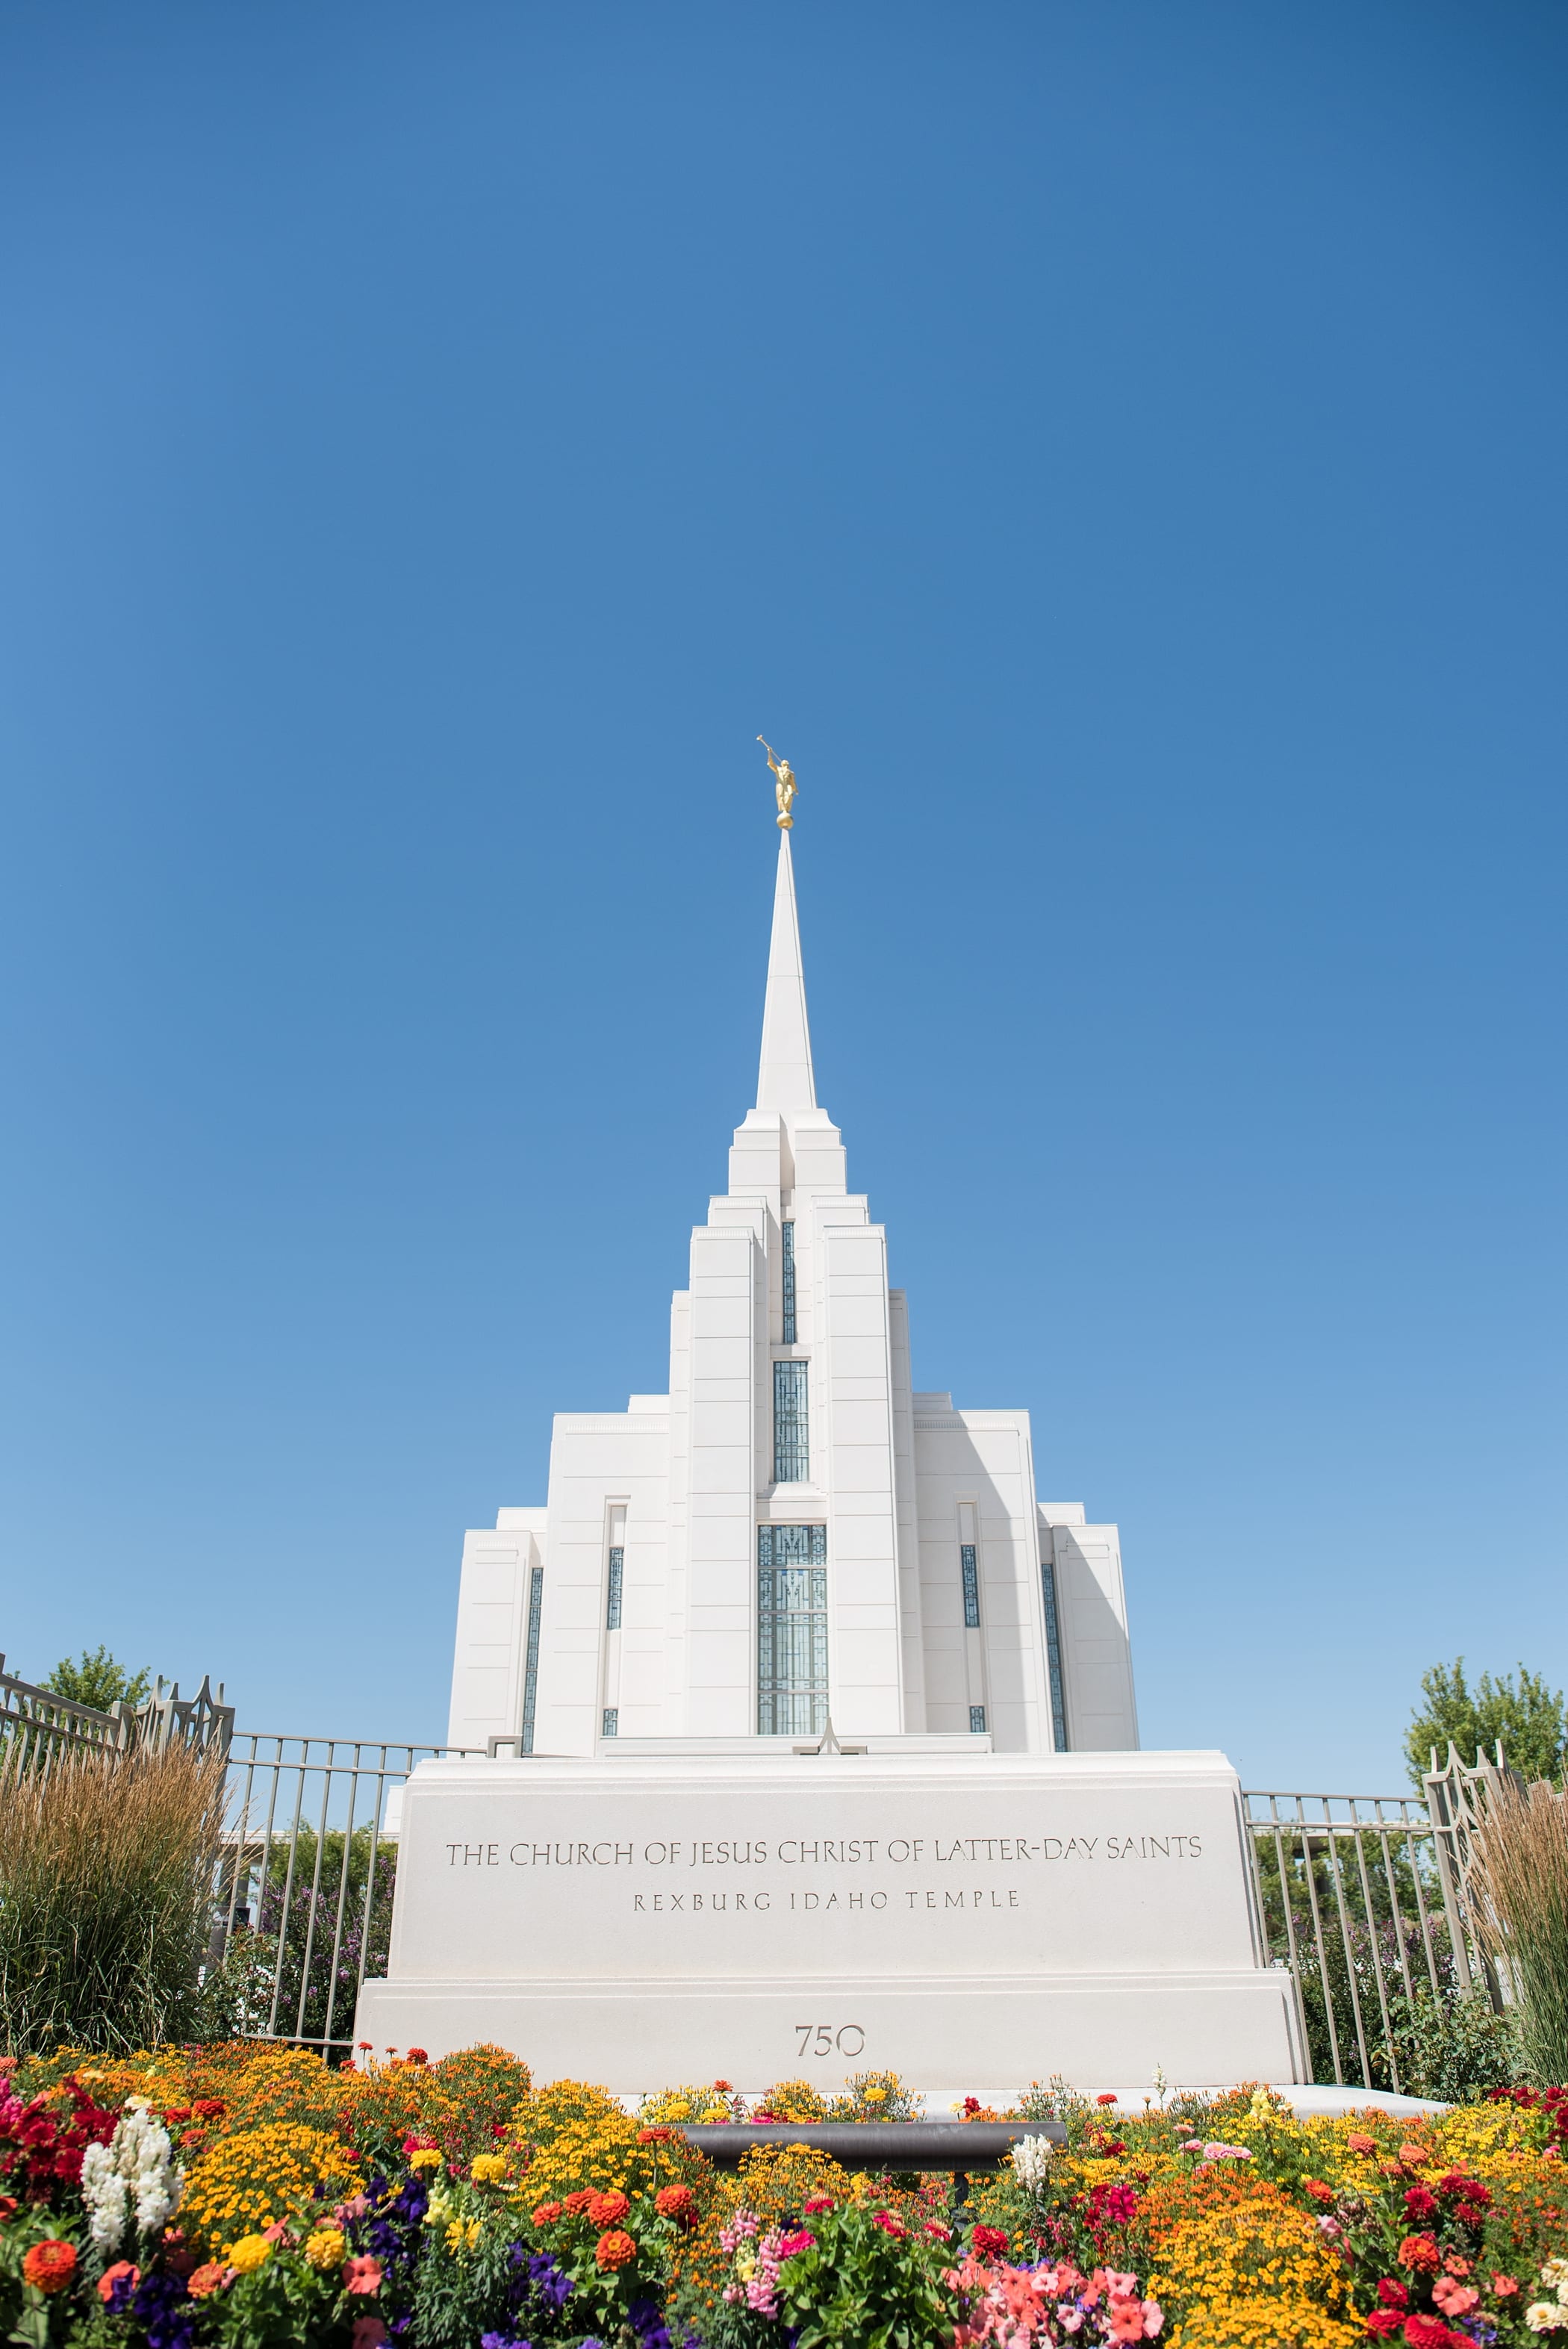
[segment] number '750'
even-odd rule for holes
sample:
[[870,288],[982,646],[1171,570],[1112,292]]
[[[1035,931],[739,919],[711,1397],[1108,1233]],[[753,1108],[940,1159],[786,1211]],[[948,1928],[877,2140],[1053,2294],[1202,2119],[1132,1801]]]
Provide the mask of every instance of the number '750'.
[[799,2035],[798,2055],[825,2057],[835,2052],[851,2058],[858,2056],[864,2050],[865,2035],[862,2026],[852,2024],[835,2027],[829,2024],[808,2024],[792,2026]]

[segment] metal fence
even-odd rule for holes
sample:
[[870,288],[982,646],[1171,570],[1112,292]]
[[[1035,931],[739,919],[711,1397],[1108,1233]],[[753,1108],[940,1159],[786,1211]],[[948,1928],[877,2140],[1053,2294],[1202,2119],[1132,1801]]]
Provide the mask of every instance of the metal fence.
[[[99,1713],[6,1676],[0,1656],[0,1765],[48,1769],[67,1754],[116,1754],[175,1739],[227,1752],[228,1817],[212,1891],[212,1926],[205,1980],[214,2027],[344,2055],[351,2052],[359,1984],[387,1971],[403,1786],[421,1760],[468,1754],[469,1748],[234,1733],[232,1710],[206,1683],[191,1701],[163,1685],[141,1707]],[[1254,1891],[1269,1957],[1291,1976],[1314,2080],[1399,2092],[1402,2036],[1422,1995],[1437,2000],[1483,1983],[1497,2005],[1503,1992],[1470,1932],[1464,1891],[1470,1841],[1496,1785],[1511,1777],[1501,1758],[1470,1771],[1450,1747],[1445,1766],[1434,1760],[1422,1797],[1252,1792],[1242,1796]]]

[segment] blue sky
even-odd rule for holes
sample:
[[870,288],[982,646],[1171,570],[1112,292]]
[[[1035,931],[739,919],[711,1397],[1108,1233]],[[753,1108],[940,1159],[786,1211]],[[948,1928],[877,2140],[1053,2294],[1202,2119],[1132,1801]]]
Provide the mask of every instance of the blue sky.
[[911,1298],[917,1383],[1033,1411],[1040,1488],[1122,1525],[1145,1744],[1223,1745],[1252,1785],[1389,1789],[1419,1671],[1439,1656],[1566,1678],[1562,1517],[1565,17],[1549,0],[1149,0],[671,5],[14,0],[0,20],[0,763],[5,800],[4,1645],[26,1673],[97,1640],[172,1674],[225,1677],[246,1726],[423,1737],[441,1733],[461,1529],[542,1494],[551,1414],[664,1386],[668,1297],[753,1087],[775,840],[758,730],[799,770],[797,855],[819,1081]]

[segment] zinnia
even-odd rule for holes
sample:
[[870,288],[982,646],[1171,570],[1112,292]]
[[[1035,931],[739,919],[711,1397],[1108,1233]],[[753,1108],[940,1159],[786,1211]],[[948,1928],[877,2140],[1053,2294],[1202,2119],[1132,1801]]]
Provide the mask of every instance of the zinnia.
[[240,2275],[249,2274],[259,2269],[272,2255],[273,2247],[263,2235],[253,2232],[238,2240],[230,2249],[228,2256],[230,2263]]
[[187,2289],[192,2296],[200,2299],[209,2296],[222,2287],[229,2271],[221,2261],[208,2261],[198,2267],[188,2279]]
[[560,2201],[547,2201],[536,2207],[531,2214],[532,2223],[538,2226],[545,2226],[552,2223],[562,2216],[564,2207]]
[[1440,2265],[1440,2255],[1437,2243],[1429,2233],[1407,2236],[1399,2244],[1397,2255],[1398,2264],[1418,2271],[1436,2271]]
[[655,2207],[658,2215],[686,2223],[695,2216],[696,2207],[694,2190],[687,2185],[676,2184],[661,2189],[655,2197]]
[[1006,2231],[988,2225],[979,2224],[974,2228],[971,2240],[974,2251],[981,2257],[995,2257],[1006,2255],[1010,2247],[1010,2236]]
[[603,2229],[611,2228],[625,2216],[630,2207],[628,2198],[623,2193],[614,2190],[595,2194],[587,2205],[587,2215],[592,2223]]
[[628,2265],[636,2256],[636,2245],[631,2235],[621,2230],[613,2230],[602,2234],[595,2249],[595,2260],[600,2268],[607,2271],[615,2271]]
[[26,2282],[45,2294],[51,2295],[67,2287],[77,2273],[78,2256],[76,2247],[67,2240],[50,2239],[33,2245],[23,2258],[23,2274]]

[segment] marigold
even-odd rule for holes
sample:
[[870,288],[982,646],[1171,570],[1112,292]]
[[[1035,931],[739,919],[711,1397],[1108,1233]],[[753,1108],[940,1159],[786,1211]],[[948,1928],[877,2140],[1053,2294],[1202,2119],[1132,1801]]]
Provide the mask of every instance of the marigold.
[[595,2260],[600,2268],[607,2271],[616,2271],[630,2264],[636,2257],[637,2247],[632,2236],[622,2230],[611,2230],[601,2236],[595,2248]]
[[68,2286],[77,2271],[78,2257],[76,2246],[61,2239],[49,2239],[32,2245],[23,2259],[23,2274],[26,2282],[46,2295],[52,2295]]
[[191,2171],[181,2206],[181,2221],[195,2244],[214,2251],[250,2232],[259,2233],[280,2218],[305,2212],[317,2199],[335,2201],[355,2195],[364,2184],[341,2140],[325,2131],[281,2122],[237,2131],[202,2154]]

